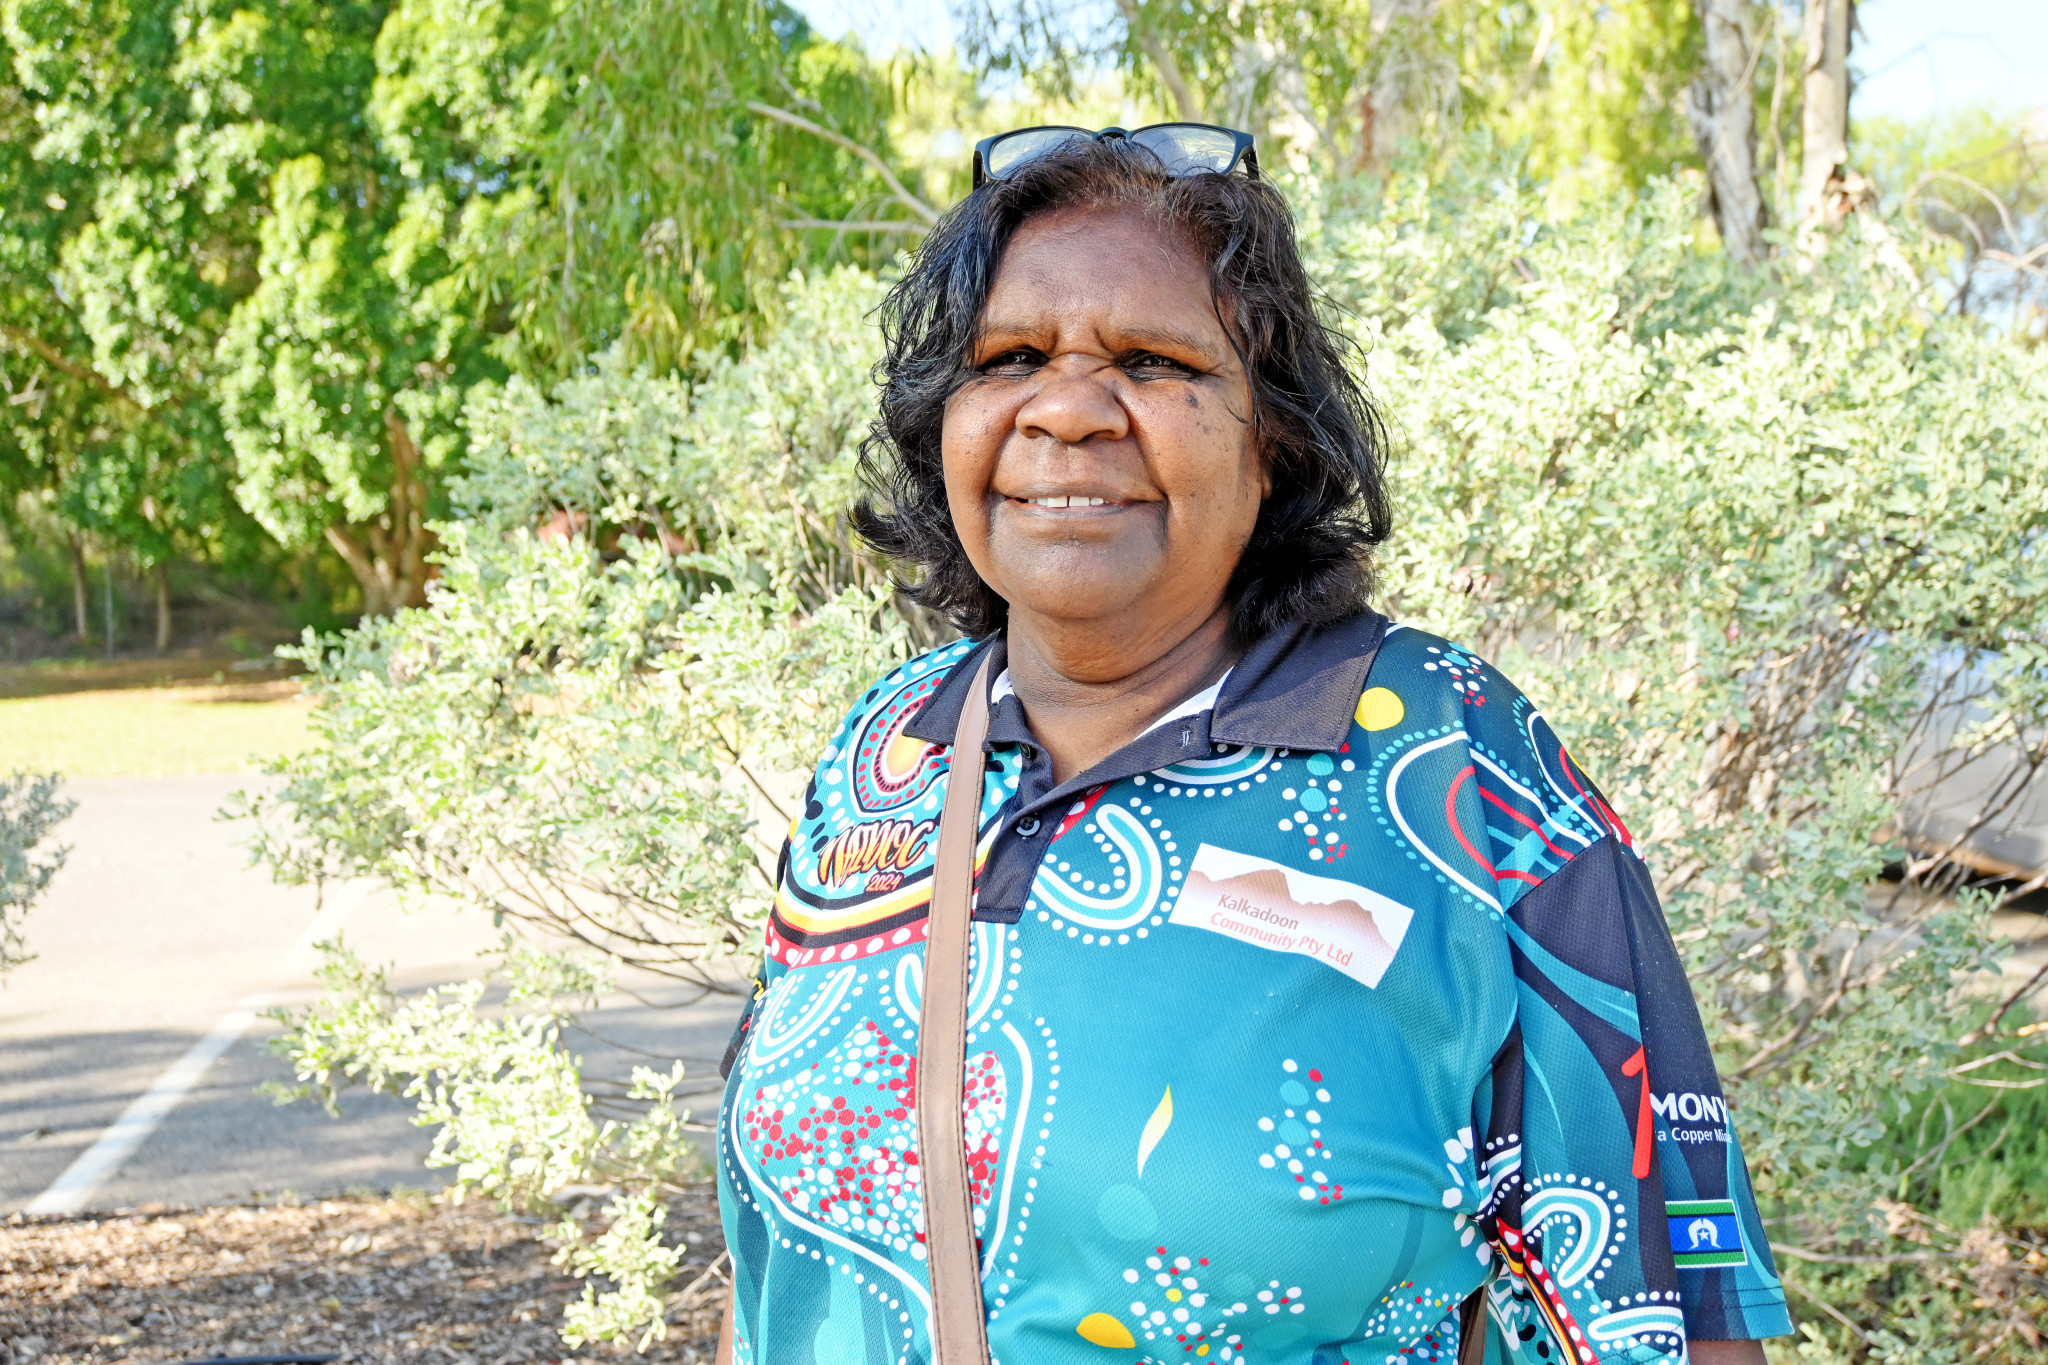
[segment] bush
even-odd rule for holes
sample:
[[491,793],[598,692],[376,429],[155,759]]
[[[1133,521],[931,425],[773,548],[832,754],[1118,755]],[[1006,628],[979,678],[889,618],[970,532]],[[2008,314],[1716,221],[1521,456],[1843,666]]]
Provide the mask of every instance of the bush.
[[75,802],[57,798],[60,779],[56,774],[40,775],[16,774],[10,778],[0,778],[0,977],[8,970],[30,960],[20,923],[64,862],[69,848],[43,846],[51,831],[75,809]]
[[[1849,233],[1821,260],[1787,259],[1780,275],[1743,277],[1700,249],[1687,195],[1669,185],[1565,227],[1543,227],[1514,195],[1445,205],[1425,185],[1398,190],[1388,212],[1329,218],[1317,235],[1323,271],[1370,338],[1372,374],[1403,437],[1393,473],[1402,522],[1384,570],[1399,615],[1488,652],[1535,697],[1646,841],[1743,1133],[1794,1291],[1825,1296],[1849,1290],[1839,1277],[1807,1281],[1813,1257],[1883,1257],[1901,1225],[1884,1197],[1926,1148],[1882,1145],[1896,1120],[1957,1072],[1977,970],[1991,964],[1987,894],[1967,888],[1952,857],[1964,837],[1995,826],[2048,752],[2048,360],[1970,321],[1931,311],[1927,291],[1885,263],[1890,246]],[[1883,1304],[1854,1289],[1849,1314],[1814,1318],[1811,1355],[1882,1353],[1873,1334],[1924,1290],[1929,1313],[1948,1291],[1922,1277]],[[1929,1360],[2023,1349],[1988,1309],[1902,1350]],[[1969,1226],[1924,1219],[1913,1228],[1960,1257]],[[1981,798],[1957,809],[1954,794],[1982,780]]]
[[[1971,986],[1989,959],[1988,896],[1957,885],[1953,845],[1998,810],[1935,821],[1929,795],[1972,769],[2007,775],[2041,762],[2048,718],[2048,357],[1929,307],[1927,293],[1851,230],[1823,257],[1744,277],[1703,246],[1690,188],[1670,183],[1559,225],[1540,221],[1531,195],[1499,176],[1461,187],[1398,181],[1368,207],[1326,207],[1305,228],[1318,273],[1369,343],[1368,374],[1396,425],[1400,528],[1382,573],[1396,614],[1489,652],[1537,698],[1649,844],[1787,1265],[1813,1358],[2019,1358],[2012,1312],[1946,1286],[1915,1255],[1966,1256],[2008,1234],[1953,1227],[1895,1194],[1922,1150],[1897,1124],[1957,1074]],[[754,832],[746,801],[772,802],[779,772],[808,763],[853,692],[930,635],[844,532],[854,443],[868,413],[873,280],[849,272],[791,283],[786,329],[742,360],[711,365],[695,388],[606,366],[545,396],[516,382],[470,403],[473,469],[431,606],[300,650],[319,680],[324,747],[282,763],[282,794],[258,804],[265,854],[285,876],[377,875],[716,989],[724,960],[752,952],[776,838]],[[501,1055],[405,1057],[433,1012],[355,988],[300,1019],[287,1042],[305,1082],[475,1076],[515,1075]],[[627,1200],[602,1244],[565,1229],[571,1264],[612,1282],[570,1326],[575,1339],[659,1328],[663,1275],[651,1200],[680,1165],[666,1135],[631,1169],[608,1167]],[[1888,1345],[1886,1316],[1910,1307],[1950,1326]],[[489,1161],[463,1181],[509,1198],[545,1195],[545,1180],[494,1184]],[[463,1124],[459,1086],[427,1119]],[[2019,1279],[2004,1304],[2039,1304]],[[513,1146],[558,1143],[536,1126]],[[1873,1298],[1863,1271],[1891,1276]]]
[[[466,409],[474,473],[455,490],[466,519],[438,528],[445,548],[429,605],[286,651],[308,664],[320,695],[314,750],[277,764],[283,787],[241,805],[258,823],[257,851],[287,881],[371,875],[411,897],[448,896],[542,942],[583,944],[609,962],[654,971],[714,992],[740,989],[772,890],[790,770],[808,767],[853,693],[912,651],[914,633],[880,568],[854,551],[841,518],[870,407],[872,277],[845,270],[789,284],[785,328],[742,360],[707,361],[700,383],[635,374],[613,357],[546,396],[521,380],[474,396]],[[682,1072],[637,1074],[621,1086],[640,1107],[635,1123],[606,1128],[558,1031],[576,1000],[595,991],[587,967],[516,946],[507,955],[513,1013],[503,1020],[478,1013],[482,983],[454,985],[415,1003],[393,999],[379,976],[337,951],[324,1000],[281,1040],[301,1080],[285,1097],[364,1083],[419,1098],[421,1123],[444,1125],[430,1162],[456,1167],[457,1187],[533,1208],[566,1183],[617,1186],[610,1229],[592,1240],[567,1219],[557,1226],[565,1266],[610,1281],[569,1318],[571,1342],[661,1330],[662,1292],[676,1259],[660,1247],[660,1195],[696,1164],[669,1097]]]

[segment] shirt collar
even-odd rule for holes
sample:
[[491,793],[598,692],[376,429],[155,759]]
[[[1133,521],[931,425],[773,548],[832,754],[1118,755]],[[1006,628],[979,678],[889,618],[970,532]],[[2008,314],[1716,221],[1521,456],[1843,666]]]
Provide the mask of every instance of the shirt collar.
[[[1210,743],[1281,747],[1306,751],[1335,751],[1345,742],[1367,674],[1389,623],[1383,615],[1369,611],[1317,627],[1292,622],[1263,637],[1238,661],[1220,685],[1207,728]],[[992,671],[999,675],[1005,670],[1007,653],[1001,634],[984,639],[952,667],[906,727],[905,734],[934,744],[952,744],[967,690],[984,656],[994,651]]]

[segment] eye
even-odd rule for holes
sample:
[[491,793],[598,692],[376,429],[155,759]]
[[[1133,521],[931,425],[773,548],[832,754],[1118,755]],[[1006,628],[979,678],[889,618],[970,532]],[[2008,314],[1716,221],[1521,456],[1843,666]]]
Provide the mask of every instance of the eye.
[[1119,364],[1127,373],[1139,378],[1186,378],[1198,373],[1194,368],[1180,361],[1153,352],[1137,352],[1123,358]]
[[1016,347],[1000,353],[982,362],[977,368],[980,373],[989,374],[1029,372],[1042,366],[1045,360],[1043,353],[1032,347]]

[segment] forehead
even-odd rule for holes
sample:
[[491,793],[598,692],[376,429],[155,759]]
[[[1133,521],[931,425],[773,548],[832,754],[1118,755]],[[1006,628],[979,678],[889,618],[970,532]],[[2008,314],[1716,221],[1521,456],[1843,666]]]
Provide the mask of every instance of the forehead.
[[1034,216],[1019,227],[1006,248],[986,306],[984,324],[992,328],[1039,326],[1055,320],[1092,320],[1104,324],[1167,320],[1222,335],[1214,310],[1207,265],[1184,232],[1139,209],[1127,207],[1075,208]]

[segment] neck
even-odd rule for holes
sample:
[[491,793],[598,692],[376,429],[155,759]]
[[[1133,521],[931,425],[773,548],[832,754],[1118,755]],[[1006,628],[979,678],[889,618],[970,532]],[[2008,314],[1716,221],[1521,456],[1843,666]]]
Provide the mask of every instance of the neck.
[[1135,634],[1089,628],[1013,611],[1007,629],[1010,682],[1034,731],[1052,761],[1055,782],[1062,782],[1094,765],[1134,739],[1170,707],[1218,680],[1235,659],[1229,636],[1229,604],[1220,602],[1206,616],[1167,623],[1150,632]]

